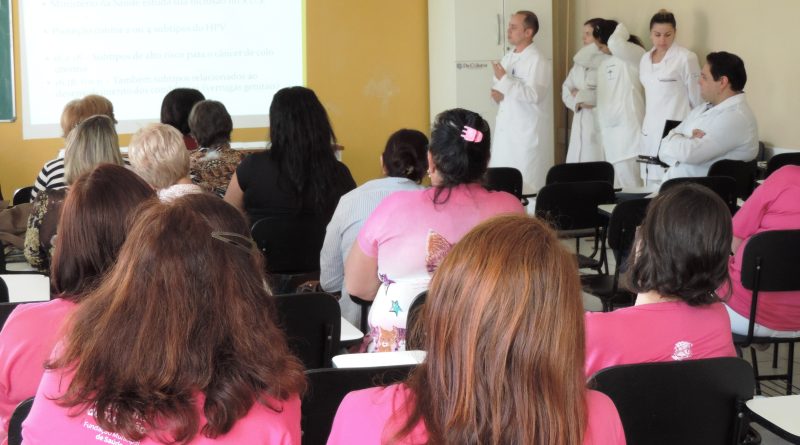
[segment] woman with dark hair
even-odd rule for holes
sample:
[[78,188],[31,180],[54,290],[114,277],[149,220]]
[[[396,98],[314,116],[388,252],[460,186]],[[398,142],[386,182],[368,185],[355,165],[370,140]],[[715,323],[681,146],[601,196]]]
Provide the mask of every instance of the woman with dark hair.
[[574,256],[562,247],[554,231],[540,220],[520,215],[495,217],[478,225],[455,245],[434,276],[420,320],[426,358],[405,383],[353,392],[344,398],[335,417],[328,445],[385,444],[523,444],[530,445],[575,444],[611,445],[625,443],[623,427],[612,401],[602,393],[586,390],[583,372],[584,344],[581,291]]
[[641,125],[644,112],[644,98],[642,86],[639,80],[638,65],[644,51],[638,38],[629,34],[624,25],[612,20],[604,20],[595,26],[593,33],[595,43],[602,52],[612,56],[605,59],[597,70],[604,74],[597,77],[597,112],[600,135],[606,161],[610,162],[614,167],[616,185],[625,188],[634,188],[641,185],[640,171],[636,159],[640,151],[641,133]]
[[351,301],[343,287],[344,275],[344,263],[359,231],[367,218],[382,200],[394,192],[402,190],[415,190],[423,188],[420,183],[426,173],[428,138],[418,130],[401,129],[391,135],[381,156],[381,167],[386,177],[370,181],[342,196],[327,228],[324,242],[320,257],[320,284],[323,289],[332,292],[342,290],[342,297],[339,301],[343,317],[358,326],[360,318],[360,307]]
[[522,213],[523,209],[518,199],[506,192],[489,192],[480,184],[489,163],[491,141],[489,125],[479,114],[463,109],[452,109],[439,114],[434,122],[428,154],[428,169],[432,187],[426,190],[396,192],[382,201],[366,221],[350,251],[345,267],[345,287],[348,293],[373,302],[369,315],[370,331],[366,338],[368,352],[405,350],[406,316],[415,296],[428,287],[431,276],[453,245],[478,223],[495,215],[505,213]]
[[57,347],[39,386],[32,408],[22,427],[24,443],[88,443],[95,440],[148,444],[165,443],[300,444],[300,395],[306,386],[301,362],[290,353],[283,331],[275,323],[275,309],[264,283],[261,255],[249,235],[249,228],[240,212],[210,194],[188,194],[167,204],[154,200],[140,210],[117,261],[100,285],[89,294],[71,319],[65,340]]
[[572,122],[566,162],[582,162],[603,161],[605,158],[599,138],[594,111],[596,103],[597,69],[602,61],[609,56],[601,52],[595,43],[595,39],[593,35],[594,29],[603,19],[593,18],[584,22],[582,38],[584,46],[577,52],[573,59],[574,64],[562,86],[562,102],[575,113]]
[[194,105],[189,115],[188,122],[192,136],[201,147],[190,154],[190,170],[193,182],[206,190],[223,197],[228,185],[244,155],[230,147],[231,135],[233,128],[232,118],[225,107],[221,102],[210,100],[203,100]]
[[628,269],[629,289],[638,293],[635,306],[605,313],[586,313],[586,375],[590,376],[599,370],[615,365],[735,356],[728,315],[715,290],[729,280],[727,266],[732,236],[730,213],[726,205],[714,192],[700,185],[690,184],[675,187],[658,195],[651,203],[642,225],[637,232],[635,247]]
[[[674,42],[677,30],[675,16],[670,12],[661,8],[650,20],[650,37],[654,47],[642,56],[639,67],[640,80],[644,88],[646,109],[642,126],[643,155],[657,156],[666,120],[683,121],[693,108],[703,103],[700,93],[699,79],[701,70],[696,54]],[[660,182],[665,173],[662,167],[641,163],[641,176],[647,182]]]
[[250,155],[242,161],[231,181],[225,200],[246,212],[252,222],[268,216],[304,214],[318,215],[326,224],[331,218],[340,196],[355,188],[356,184],[346,166],[336,159],[333,145],[336,141],[327,113],[314,92],[307,88],[297,86],[281,89],[274,95],[270,108],[270,133],[271,147],[268,151]]
[[153,189],[135,174],[122,166],[103,164],[79,178],[70,188],[60,217],[59,230],[50,275],[56,298],[47,302],[20,305],[11,313],[0,334],[0,431],[6,431],[10,417],[18,403],[34,395],[44,370],[43,364],[49,357],[54,345],[59,338],[62,323],[84,299],[87,293],[96,286],[104,272],[111,267],[126,236],[129,218],[140,203],[155,196]]
[[164,98],[162,102],[160,116],[160,122],[164,124],[170,125],[178,130],[182,133],[185,146],[187,150],[194,150],[198,148],[198,143],[191,135],[191,130],[188,122],[190,113],[194,105],[199,102],[205,100],[204,95],[198,90],[190,88],[177,88],[170,91]]

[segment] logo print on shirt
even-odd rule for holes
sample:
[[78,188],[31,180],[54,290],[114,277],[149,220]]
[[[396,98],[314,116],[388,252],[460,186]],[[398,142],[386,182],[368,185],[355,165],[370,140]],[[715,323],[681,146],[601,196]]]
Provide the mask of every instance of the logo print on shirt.
[[426,268],[430,275],[436,270],[452,247],[454,245],[451,243],[441,235],[433,230],[429,229],[426,246]]
[[680,361],[692,358],[692,343],[685,341],[680,341],[675,343],[673,352],[672,359],[676,361]]
[[399,300],[392,300],[392,304],[391,308],[389,312],[395,313],[396,316],[399,316],[399,312],[403,311],[402,310],[399,304]]

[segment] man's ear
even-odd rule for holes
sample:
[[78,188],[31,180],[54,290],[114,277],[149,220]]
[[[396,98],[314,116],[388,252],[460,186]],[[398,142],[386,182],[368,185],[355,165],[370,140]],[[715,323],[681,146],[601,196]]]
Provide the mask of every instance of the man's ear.
[[724,76],[720,76],[720,84],[723,90],[725,90],[727,87],[729,90],[730,86],[730,82],[728,77],[723,75]]

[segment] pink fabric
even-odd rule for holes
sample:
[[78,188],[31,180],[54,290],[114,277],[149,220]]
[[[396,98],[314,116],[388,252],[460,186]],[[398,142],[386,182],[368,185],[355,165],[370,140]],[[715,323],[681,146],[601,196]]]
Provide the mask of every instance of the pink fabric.
[[[434,189],[414,191],[399,191],[384,199],[366,221],[357,238],[358,245],[365,254],[371,257],[377,257],[379,278],[382,284],[375,297],[369,316],[371,342],[369,352],[405,350],[406,313],[417,294],[427,289],[432,274],[452,246],[477,224],[495,215],[506,213],[523,213],[523,208],[518,199],[506,192],[490,192],[477,184],[466,184],[452,188],[445,204],[433,205]],[[443,199],[448,196],[445,190],[439,199]]]
[[722,303],[699,307],[693,307],[681,301],[638,305],[605,313],[589,312],[585,313],[586,339],[586,375],[590,376],[602,369],[616,365],[736,356],[733,344],[729,317]]
[[[54,399],[64,394],[72,378],[70,374],[62,374],[57,371],[49,371],[44,374],[37,392],[31,412],[23,424],[23,443],[29,445],[63,443],[68,444],[106,444],[125,445],[140,444],[144,445],[161,443],[148,437],[140,442],[130,441],[115,433],[105,431],[97,425],[91,408],[80,409],[76,408],[70,409],[58,406]],[[280,412],[274,411],[260,403],[256,402],[245,416],[237,421],[228,433],[215,439],[210,439],[200,433],[188,443],[192,445],[216,444],[301,445],[300,413],[300,399],[296,395],[284,402],[268,399],[269,404],[280,408]],[[205,399],[202,394],[198,394],[196,402],[201,426],[206,423],[202,408]]]
[[60,331],[64,320],[72,313],[77,305],[64,299],[57,298],[47,302],[21,304],[11,313],[0,333],[0,417],[2,429],[2,436],[5,436],[10,418],[15,408],[21,401],[34,396],[44,371],[43,364],[49,358],[55,344],[61,337]]
[[[753,193],[735,215],[733,219],[733,232],[735,237],[744,240],[729,261],[729,271],[733,285],[730,299],[725,302],[733,310],[749,320],[752,291],[744,288],[741,283],[741,268],[744,250],[748,239],[758,233],[769,230],[800,229],[800,166],[787,165],[772,173]],[[800,330],[800,292],[759,292],[756,322],[761,325],[774,330],[783,331],[793,331]],[[719,294],[725,296],[729,291],[724,285]]]
[[[408,418],[408,409],[407,401],[412,393],[403,383],[381,388],[373,388],[352,392],[345,397],[337,412],[327,445],[372,445],[385,443],[403,424],[404,420]],[[588,422],[584,440],[584,445],[625,445],[625,440],[623,428],[613,402],[605,395],[595,391],[587,391]],[[427,434],[424,423],[419,423],[410,434],[397,445],[413,445],[426,444]]]

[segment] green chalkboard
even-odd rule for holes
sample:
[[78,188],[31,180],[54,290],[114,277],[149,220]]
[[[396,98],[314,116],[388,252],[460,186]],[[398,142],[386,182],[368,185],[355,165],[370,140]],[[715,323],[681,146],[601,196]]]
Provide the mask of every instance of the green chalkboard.
[[15,117],[14,85],[13,46],[12,14],[11,7],[11,0],[0,0],[0,121],[13,121]]

